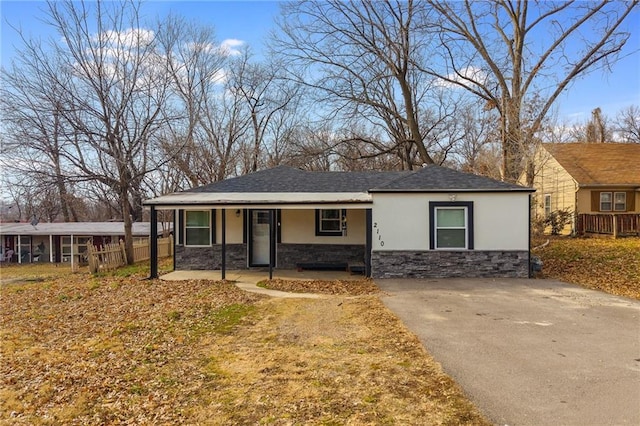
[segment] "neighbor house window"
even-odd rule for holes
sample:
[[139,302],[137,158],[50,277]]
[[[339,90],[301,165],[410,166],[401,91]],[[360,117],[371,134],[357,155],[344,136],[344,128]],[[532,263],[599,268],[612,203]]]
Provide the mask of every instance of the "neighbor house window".
[[600,211],[611,211],[612,209],[612,193],[610,192],[601,192],[600,195]]
[[550,216],[551,212],[551,195],[549,194],[545,194],[544,197],[544,217],[547,218]]
[[430,202],[430,223],[431,227],[430,240],[430,245],[431,249],[441,249],[445,250],[460,249],[473,249],[473,203],[469,202]]
[[[87,248],[91,241],[91,238],[87,236],[73,236],[73,242],[70,236],[63,236],[61,240],[61,252],[63,257],[63,261],[69,261],[72,251],[75,256],[81,255],[87,251]],[[73,244],[73,250],[71,249]]]
[[343,222],[346,218],[346,211],[339,209],[316,209],[316,236],[342,236]]
[[190,246],[207,246],[211,244],[210,217],[210,211],[185,211],[185,245]]
[[626,211],[626,193],[624,192],[615,192],[614,195],[614,211]]

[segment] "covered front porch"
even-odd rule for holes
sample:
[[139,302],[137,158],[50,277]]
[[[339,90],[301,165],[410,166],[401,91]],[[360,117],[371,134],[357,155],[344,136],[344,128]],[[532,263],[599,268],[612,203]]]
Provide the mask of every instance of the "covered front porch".
[[[174,214],[175,247],[174,272],[218,272],[214,279],[230,279],[229,271],[264,271],[266,280],[281,275],[293,274],[297,279],[304,279],[304,275],[317,273],[326,275],[335,272],[346,278],[357,271],[359,277],[371,275],[371,202],[369,197],[354,193],[320,194],[283,194],[262,193],[258,194],[214,194],[199,195],[198,202],[186,202],[183,193],[179,204],[169,196],[159,197],[150,207],[152,224],[160,210],[172,210]],[[151,246],[151,277],[158,278],[158,273],[154,253],[157,249],[157,240],[152,237]]]

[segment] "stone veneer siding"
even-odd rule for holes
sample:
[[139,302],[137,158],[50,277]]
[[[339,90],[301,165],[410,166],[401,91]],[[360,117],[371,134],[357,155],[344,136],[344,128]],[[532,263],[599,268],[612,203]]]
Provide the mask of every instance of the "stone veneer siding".
[[499,277],[520,278],[529,278],[529,251],[482,251],[478,250],[460,251],[437,251],[372,251],[372,278],[454,278],[458,277],[471,278]]
[[277,267],[284,269],[296,269],[296,263],[310,263],[315,262],[338,263],[363,263],[364,259],[365,245],[349,244],[297,244],[279,243],[277,246]]
[[[351,262],[364,263],[364,245],[314,244],[296,244],[278,243],[277,248],[277,268],[284,269],[295,269],[297,263],[328,262],[347,263]],[[209,247],[189,247],[181,245],[176,245],[175,250],[176,270],[212,270],[221,269],[221,245],[216,245]],[[247,269],[247,244],[227,244],[226,249],[226,269]]]
[[[190,247],[176,244],[175,251],[176,270],[210,270],[221,269],[221,245],[214,245],[210,247]],[[226,269],[247,269],[247,248],[246,244],[226,244]]]

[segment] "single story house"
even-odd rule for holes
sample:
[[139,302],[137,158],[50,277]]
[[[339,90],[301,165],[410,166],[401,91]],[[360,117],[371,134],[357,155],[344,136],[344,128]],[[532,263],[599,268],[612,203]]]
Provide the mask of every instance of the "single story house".
[[[240,269],[262,267],[287,269],[306,268],[341,268],[359,270],[374,278],[409,277],[527,277],[529,273],[529,222],[531,189],[434,165],[429,165],[415,171],[316,172],[281,166],[148,200],[144,204],[151,209],[151,224],[156,223],[157,210],[173,210],[175,235],[174,264],[176,270],[213,270]],[[157,277],[156,245],[152,236],[151,277]]]
[[[3,261],[9,261],[21,263],[40,262],[70,262],[72,258],[79,262],[87,249],[87,245],[91,244],[99,246],[124,239],[124,222],[81,222],[39,223],[35,225],[21,222],[0,223],[1,257]],[[148,240],[151,228],[149,222],[134,222],[132,230],[134,238]],[[11,259],[7,259],[7,253],[12,253]]]
[[574,233],[578,231],[578,218],[603,215],[631,215],[640,213],[640,144],[626,143],[544,143],[539,147],[534,158],[535,168],[533,187],[536,191],[533,214],[537,217],[547,217],[552,211],[569,210],[574,214],[572,223],[565,229],[565,233]]

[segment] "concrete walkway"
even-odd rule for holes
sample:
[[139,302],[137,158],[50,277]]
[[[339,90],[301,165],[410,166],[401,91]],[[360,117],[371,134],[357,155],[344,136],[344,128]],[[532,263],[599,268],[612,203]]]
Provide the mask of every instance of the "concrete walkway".
[[[268,270],[255,269],[257,270],[238,270],[226,271],[226,280],[231,281],[239,288],[246,291],[267,295],[272,297],[289,298],[324,298],[328,295],[305,293],[292,293],[258,287],[257,284],[261,281],[268,280],[269,276]],[[303,271],[299,272],[294,270],[273,270],[273,279],[300,280],[354,280],[361,279],[363,276],[351,275],[346,272],[338,271]],[[214,270],[212,271],[174,271],[161,276],[159,279],[169,281],[194,280],[221,280],[221,270]]]
[[433,356],[492,421],[500,425],[536,425],[640,425],[640,302],[551,280],[503,279],[442,279],[438,280],[376,280],[377,285],[388,294],[381,299],[420,339]]

